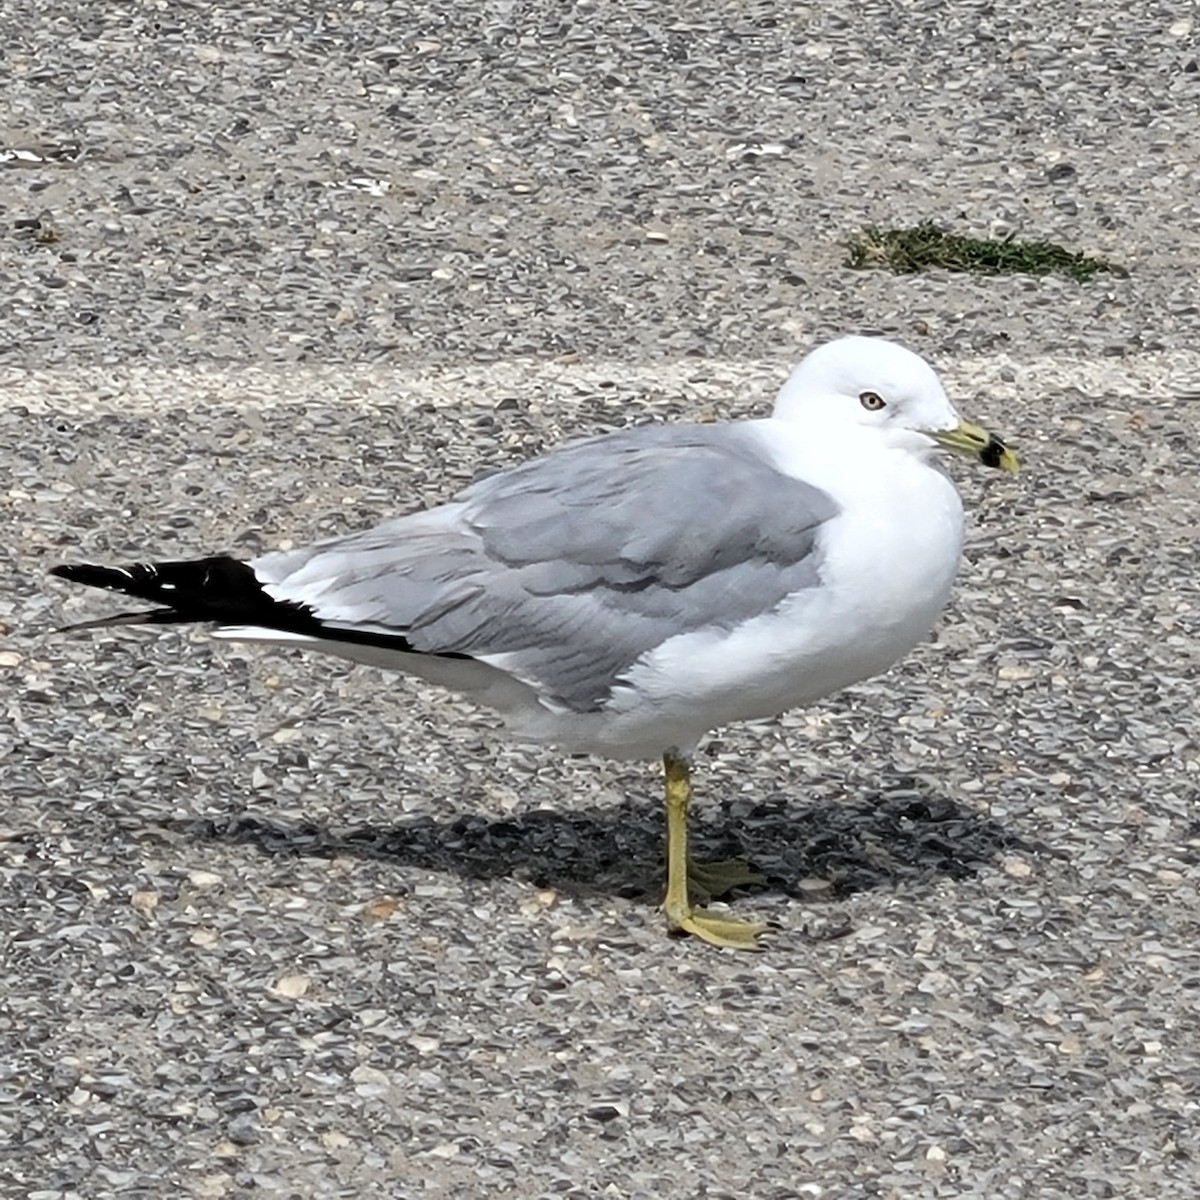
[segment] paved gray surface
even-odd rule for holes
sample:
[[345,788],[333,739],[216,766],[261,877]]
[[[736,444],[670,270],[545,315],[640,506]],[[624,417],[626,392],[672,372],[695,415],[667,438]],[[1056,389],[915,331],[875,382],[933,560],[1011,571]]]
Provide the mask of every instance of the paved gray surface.
[[[1179,7],[1090,8],[1074,21],[1037,6],[860,5],[841,16],[744,4],[701,7],[667,23],[656,5],[423,7],[400,16],[368,4],[317,19],[272,8],[4,6],[2,142],[42,154],[73,139],[81,153],[0,172],[2,538],[0,808],[0,1196],[81,1196],[1150,1197],[1194,1195],[1200,1082],[1195,540],[1200,358],[1192,351],[1199,215],[1196,37]],[[106,608],[43,578],[56,560],[243,550],[360,525],[569,435],[629,422],[756,410],[790,361],[817,335],[890,330],[936,359],[965,409],[1015,437],[1028,466],[1017,480],[959,471],[975,523],[960,590],[935,639],[887,677],[783,721],[721,732],[700,772],[700,837],[712,850],[742,846],[768,871],[770,887],[734,903],[781,926],[764,956],[740,957],[665,938],[654,905],[662,826],[653,771],[511,748],[458,702],[364,670],[209,642],[202,635],[53,637],[52,625]],[[837,243],[864,218],[889,223],[925,215],[984,231],[1000,221],[1129,263],[1128,281],[902,280],[844,272]]]
[[[314,14],[309,3],[65,5],[9,0],[0,16],[7,65],[0,138],[67,160],[8,168],[3,291],[11,304],[0,353],[19,361],[467,359],[546,354],[755,357],[857,327],[904,333],[933,348],[1110,351],[1187,346],[1196,324],[1200,70],[1191,9],[1176,3],[1085,6],[1072,17],[1039,3],[862,3],[836,7],[704,3],[668,17],[656,2],[526,4],[495,0],[464,8],[436,0],[394,9],[372,0]],[[1013,229],[1112,257],[1135,270],[1129,281],[909,280],[845,272],[841,243],[865,221],[889,224],[928,218],[974,232]],[[63,240],[43,246],[14,221],[42,221]]]

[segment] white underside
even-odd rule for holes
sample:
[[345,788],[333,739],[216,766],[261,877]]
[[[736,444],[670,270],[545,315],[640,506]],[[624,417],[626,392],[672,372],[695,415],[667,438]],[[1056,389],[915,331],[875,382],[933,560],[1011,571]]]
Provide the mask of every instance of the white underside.
[[850,438],[814,453],[814,440],[785,420],[757,423],[778,467],[831,493],[844,510],[823,528],[817,548],[821,585],[791,595],[776,609],[730,631],[710,629],[670,638],[636,664],[598,712],[574,713],[550,705],[534,687],[508,672],[503,654],[484,661],[443,659],[254,628],[222,628],[216,636],[246,641],[281,642],[411,674],[463,694],[503,715],[514,738],[620,758],[647,758],[673,747],[689,753],[708,730],[731,722],[771,716],[815,700],[887,669],[927,635],[947,600],[960,556],[963,518],[960,500],[950,480],[910,447],[889,447],[881,437]]

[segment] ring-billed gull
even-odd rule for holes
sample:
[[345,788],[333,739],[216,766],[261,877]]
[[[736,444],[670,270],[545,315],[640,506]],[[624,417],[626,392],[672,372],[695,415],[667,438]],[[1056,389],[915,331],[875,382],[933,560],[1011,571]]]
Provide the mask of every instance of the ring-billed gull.
[[242,562],[226,556],[120,567],[61,565],[53,573],[71,581],[123,592],[160,606],[80,625],[215,623],[220,637],[293,645],[408,673],[461,692],[502,715],[515,738],[621,758],[662,757],[666,775],[667,883],[664,908],[670,927],[718,945],[752,949],[765,926],[726,919],[692,903],[757,879],[744,863],[693,864],[686,848],[692,755],[705,732],[729,722],[773,716],[883,671],[926,636],[947,600],[962,548],[963,510],[957,491],[935,461],[939,449],[961,452],[988,466],[1016,471],[1017,459],[996,436],[960,420],[933,369],[919,356],[889,341],[851,336],[818,347],[801,362],[778,395],[772,417],[731,423],[640,426],[581,441],[477,482],[441,506],[408,514],[367,531]]

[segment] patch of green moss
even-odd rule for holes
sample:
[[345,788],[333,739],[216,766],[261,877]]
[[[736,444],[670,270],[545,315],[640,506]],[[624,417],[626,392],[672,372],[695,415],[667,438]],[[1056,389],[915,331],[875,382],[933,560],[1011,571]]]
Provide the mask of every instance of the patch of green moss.
[[886,269],[900,275],[934,269],[989,275],[1025,273],[1036,275],[1061,274],[1083,282],[1102,272],[1124,277],[1129,273],[1119,265],[1074,252],[1052,242],[982,239],[946,233],[931,222],[924,222],[908,229],[884,229],[869,227],[848,242],[847,266],[857,269]]

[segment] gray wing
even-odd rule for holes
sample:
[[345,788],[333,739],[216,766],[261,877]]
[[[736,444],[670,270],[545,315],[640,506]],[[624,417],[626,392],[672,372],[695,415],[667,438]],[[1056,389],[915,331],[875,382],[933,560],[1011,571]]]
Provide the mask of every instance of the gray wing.
[[644,426],[572,444],[472,485],[447,505],[394,520],[371,530],[298,550],[267,555],[251,564],[270,595],[307,606],[327,625],[393,633],[418,652],[487,658],[504,655],[504,668],[537,688],[546,701],[580,712],[599,709],[619,679],[639,658],[672,636],[708,627],[732,628],[775,607],[786,596],[818,581],[813,547],[819,527],[839,510],[827,493],[781,473],[761,456],[757,440],[744,426]]

